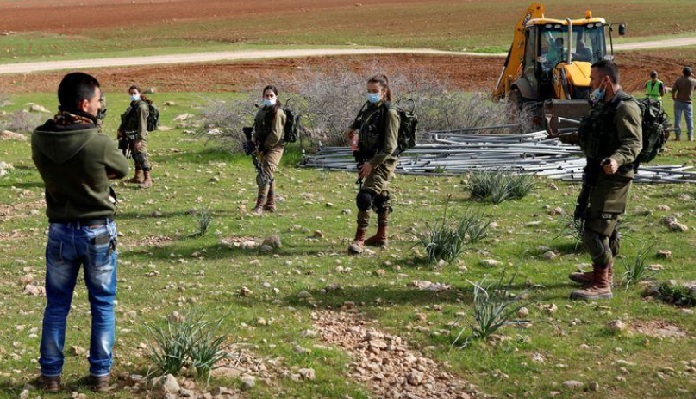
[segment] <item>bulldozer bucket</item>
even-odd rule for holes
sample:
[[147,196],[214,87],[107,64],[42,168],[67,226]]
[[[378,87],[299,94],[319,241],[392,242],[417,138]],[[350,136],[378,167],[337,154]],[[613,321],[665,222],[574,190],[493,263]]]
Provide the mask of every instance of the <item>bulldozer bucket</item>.
[[577,131],[581,118],[589,114],[591,107],[588,100],[576,99],[572,100],[548,100],[543,103],[543,113],[548,137],[558,137],[561,141],[570,143],[577,142]]

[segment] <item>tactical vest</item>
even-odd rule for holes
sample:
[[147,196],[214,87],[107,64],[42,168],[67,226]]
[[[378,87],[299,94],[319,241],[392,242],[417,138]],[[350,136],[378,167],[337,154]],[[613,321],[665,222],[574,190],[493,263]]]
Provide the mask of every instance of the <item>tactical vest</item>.
[[140,132],[140,123],[141,121],[137,111],[143,104],[146,105],[148,104],[144,101],[140,100],[133,104],[129,105],[126,111],[121,116],[121,130],[127,133],[136,132]]
[[652,79],[650,79],[646,84],[646,97],[657,101],[661,101],[660,90],[660,88],[663,83],[662,81],[658,80],[657,81],[653,83]]
[[580,125],[578,132],[578,136],[581,148],[585,156],[594,163],[608,157],[613,154],[620,146],[615,120],[617,107],[624,101],[634,99],[625,93],[619,92],[609,103],[601,101],[594,105],[589,115],[582,119]]
[[363,108],[356,119],[359,132],[359,146],[358,150],[361,157],[365,159],[372,158],[383,146],[385,123],[385,115],[390,105],[384,102],[381,106],[375,107],[368,104]]
[[273,114],[273,107],[269,107],[265,106],[259,110],[255,117],[254,122],[254,131],[256,142],[262,145],[266,140],[268,136],[272,133],[274,115]]

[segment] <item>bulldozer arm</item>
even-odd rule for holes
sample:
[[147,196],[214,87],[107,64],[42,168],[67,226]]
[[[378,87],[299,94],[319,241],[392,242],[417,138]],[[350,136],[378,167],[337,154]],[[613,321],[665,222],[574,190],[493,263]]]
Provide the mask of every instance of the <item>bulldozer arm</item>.
[[578,144],[577,131],[581,118],[588,115],[591,109],[589,101],[581,99],[569,100],[555,100],[548,100],[544,102],[542,111],[545,118],[547,134],[551,138],[558,138],[563,142],[569,144]]

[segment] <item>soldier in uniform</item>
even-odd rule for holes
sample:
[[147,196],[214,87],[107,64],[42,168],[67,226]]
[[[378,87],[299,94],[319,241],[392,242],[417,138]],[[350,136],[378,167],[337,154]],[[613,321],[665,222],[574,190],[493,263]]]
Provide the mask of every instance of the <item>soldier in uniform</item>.
[[[353,141],[355,134],[359,139],[355,154],[359,168],[358,172],[360,180],[364,179],[356,198],[356,204],[358,208],[357,227],[355,238],[347,250],[351,253],[361,253],[365,245],[372,246],[383,246],[387,244],[389,216],[392,211],[389,189],[389,181],[395,170],[397,158],[394,154],[397,149],[397,141],[399,126],[399,119],[396,109],[391,106],[392,97],[388,79],[385,75],[376,75],[367,80],[367,101],[354,121],[343,134]],[[378,233],[366,239],[366,231],[369,225],[370,213],[373,208],[376,212],[378,217]]]
[[126,181],[132,183],[139,184],[141,188],[150,188],[153,183],[151,176],[151,166],[148,159],[147,148],[148,131],[147,128],[147,121],[149,114],[148,102],[152,101],[141,94],[140,88],[136,85],[131,85],[128,91],[131,102],[128,108],[121,116],[121,124],[118,130],[117,136],[119,139],[124,135],[129,135],[132,155],[134,161],[135,171],[134,177]]
[[583,284],[585,288],[571,292],[571,299],[583,299],[590,300],[612,298],[611,286],[612,282],[614,258],[618,253],[620,243],[617,224],[621,215],[625,212],[629,189],[634,176],[634,162],[642,148],[641,111],[636,101],[622,90],[618,68],[614,62],[603,60],[591,65],[591,99],[593,105],[590,115],[582,120],[579,130],[580,145],[587,159],[584,175],[583,194],[589,201],[579,201],[582,206],[577,211],[584,221],[583,234],[583,242],[592,259],[592,272],[571,273],[570,279]]
[[274,173],[277,169],[284,152],[284,143],[283,138],[286,116],[278,99],[278,89],[272,85],[267,85],[262,92],[262,103],[254,119],[254,141],[256,148],[255,156],[259,159],[261,168],[256,177],[258,188],[257,202],[252,212],[256,215],[261,215],[265,211],[274,212],[276,208],[275,203],[275,186]]

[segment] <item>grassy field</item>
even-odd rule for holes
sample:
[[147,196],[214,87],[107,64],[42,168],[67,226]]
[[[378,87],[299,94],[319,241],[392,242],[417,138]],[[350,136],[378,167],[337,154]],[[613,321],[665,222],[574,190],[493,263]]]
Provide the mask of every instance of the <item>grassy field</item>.
[[[403,337],[429,357],[448,364],[449,370],[495,397],[572,398],[692,398],[696,392],[696,373],[688,372],[696,359],[696,320],[692,311],[641,297],[640,288],[615,287],[615,299],[598,303],[570,302],[567,274],[590,261],[564,227],[567,216],[551,216],[547,210],[559,207],[571,213],[579,186],[539,179],[532,194],[520,200],[493,205],[471,200],[464,186],[464,177],[428,177],[396,176],[393,187],[396,198],[391,246],[370,256],[349,257],[344,253],[355,227],[354,174],[300,169],[293,166],[299,155],[296,147],[291,148],[277,177],[279,195],[283,197],[276,215],[249,217],[242,208],[251,209],[255,194],[254,171],[249,158],[231,154],[216,144],[175,130],[153,133],[150,146],[156,186],[147,191],[120,184],[115,187],[121,197],[117,218],[120,233],[118,316],[115,373],[144,373],[150,365],[140,347],[144,323],[162,323],[171,312],[196,308],[213,319],[227,314],[222,325],[231,342],[247,343],[258,356],[273,358],[288,368],[314,367],[318,379],[301,383],[279,376],[270,383],[259,382],[247,395],[254,398],[371,397],[367,388],[345,377],[349,355],[301,333],[312,327],[312,311],[339,307],[346,301],[354,301],[367,319],[376,320],[381,329]],[[29,142],[4,141],[0,149],[0,159],[15,166],[9,175],[0,177],[0,207],[8,213],[0,226],[0,316],[4,320],[0,328],[0,398],[14,398],[38,371],[37,361],[42,311],[45,298],[23,295],[22,279],[31,274],[40,286],[44,273],[45,220],[42,181],[31,163]],[[618,273],[647,247],[649,264],[662,264],[656,280],[696,280],[694,185],[634,186],[625,221],[623,255],[615,265]],[[472,322],[472,282],[497,279],[504,270],[518,272],[513,292],[528,291],[529,328],[504,327],[498,340],[458,350],[450,345],[455,336]],[[428,265],[416,237],[441,216],[449,196],[451,221],[472,210],[497,223],[485,240],[468,249],[457,263],[438,267]],[[67,346],[89,347],[89,308],[84,287],[78,288],[69,322]],[[179,105],[162,106],[162,124],[172,126],[174,116],[191,111],[191,103],[203,103],[201,94],[155,94],[158,105],[170,100]],[[222,238],[251,237],[262,239],[278,233],[283,246],[271,254],[220,245]],[[656,162],[692,164],[696,150],[692,142],[669,143],[667,153]],[[75,391],[87,390],[73,382],[87,371],[86,359],[72,355],[67,358],[64,377]],[[644,325],[676,326],[686,337],[662,339],[637,330]],[[189,237],[198,227],[192,212],[207,209],[213,214],[210,233],[198,238]],[[32,101],[54,109],[54,94],[16,96],[6,112]],[[408,284],[415,279],[452,284],[453,290],[438,292],[420,291]],[[107,130],[113,130],[127,98],[110,96]],[[659,219],[672,214],[691,229],[682,233],[669,232]],[[599,383],[597,392],[572,391],[561,385],[568,380]],[[616,335],[606,329],[607,322],[618,319],[631,326],[632,332]],[[214,378],[211,385],[233,386],[241,383],[236,379]],[[544,245],[560,254],[553,260],[543,258]],[[483,266],[480,260],[493,258],[507,266]],[[657,250],[672,250],[672,259],[658,259]],[[300,291],[309,291],[316,301],[298,299]],[[341,284],[341,291],[320,292],[330,284]],[[109,397],[131,398],[127,391],[115,391]],[[239,296],[242,285],[254,292],[248,297]],[[311,349],[306,354],[293,350],[296,345]],[[259,316],[273,322],[268,325],[257,324]]]
[[[260,5],[257,12],[211,18],[171,18],[154,16],[145,23],[132,26],[129,21],[115,28],[111,22],[105,27],[83,29],[77,24],[68,27],[47,21],[45,31],[23,31],[0,38],[0,63],[43,60],[208,51],[275,47],[334,46],[347,46],[425,47],[459,51],[492,52],[507,52],[515,25],[528,4],[510,0],[474,2],[432,0],[422,2],[365,4],[348,2],[334,7],[301,7],[280,12],[271,7]],[[616,42],[642,40],[656,37],[693,36],[696,14],[681,12],[684,2],[672,0],[665,2],[633,0],[612,4],[596,0],[581,3],[553,0],[544,2],[549,18],[582,17],[586,9],[610,22],[627,22],[629,35],[624,39],[616,37]],[[654,18],[657,9],[661,18]]]

